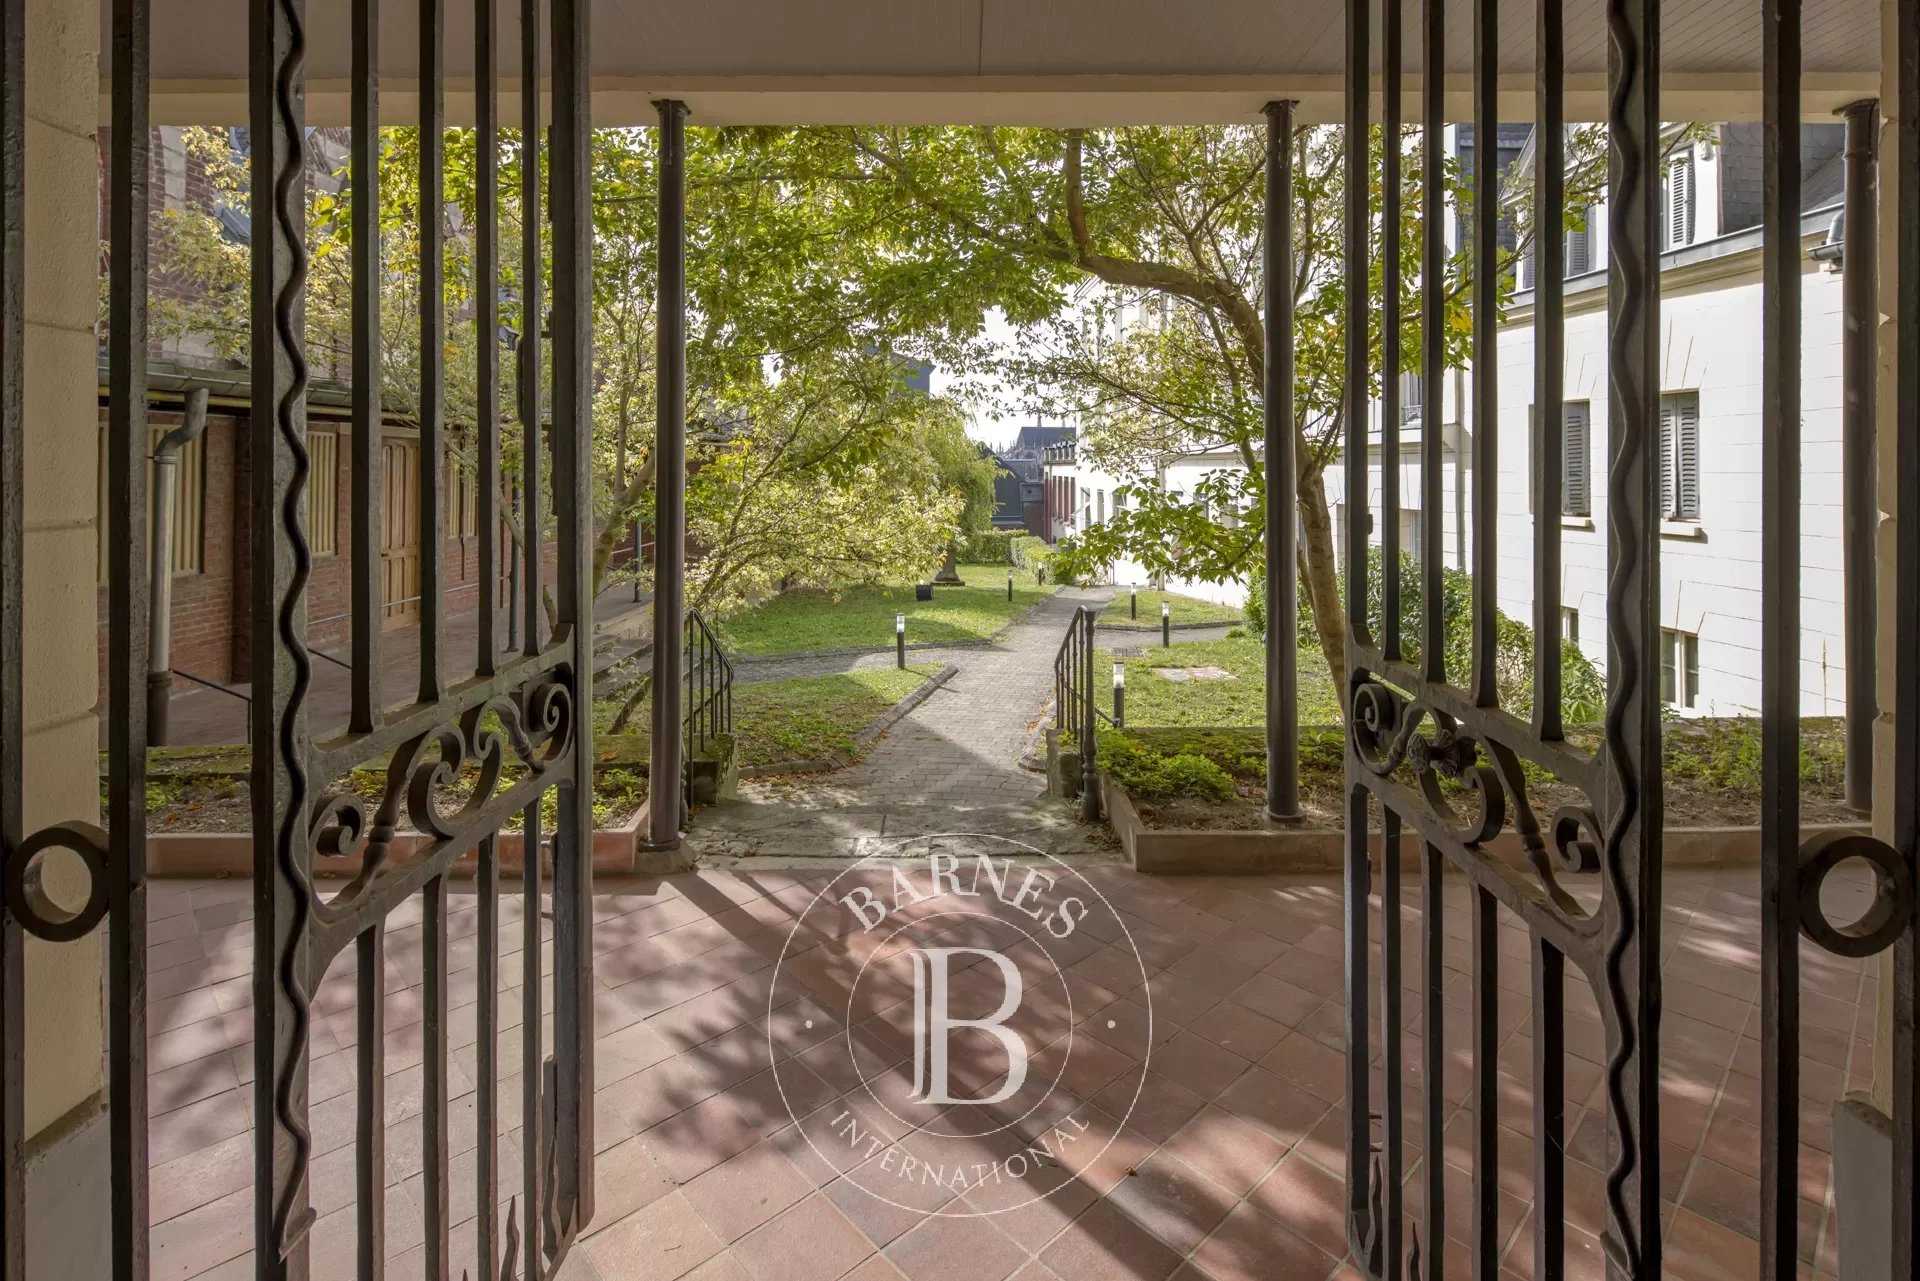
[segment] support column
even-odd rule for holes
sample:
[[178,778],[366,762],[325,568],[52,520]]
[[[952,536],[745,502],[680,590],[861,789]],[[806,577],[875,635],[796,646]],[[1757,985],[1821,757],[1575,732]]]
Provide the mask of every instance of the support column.
[[648,843],[658,850],[679,845],[682,798],[681,685],[685,542],[685,182],[684,159],[686,105],[676,100],[658,101],[659,255],[657,278],[657,398],[655,507],[652,687]]
[[1876,141],[1879,119],[1877,100],[1862,100],[1843,108],[1846,124],[1843,265],[1843,492],[1845,636],[1845,787],[1848,806],[1863,813],[1871,812],[1876,696],[1877,594],[1874,545],[1878,520],[1876,441],[1877,218]]
[[1264,417],[1266,649],[1266,809],[1270,819],[1293,819],[1298,817],[1298,714],[1295,630],[1297,571],[1295,500],[1296,472],[1293,396],[1295,374],[1291,176],[1291,143],[1295,101],[1267,103],[1264,276],[1265,328],[1263,409]]

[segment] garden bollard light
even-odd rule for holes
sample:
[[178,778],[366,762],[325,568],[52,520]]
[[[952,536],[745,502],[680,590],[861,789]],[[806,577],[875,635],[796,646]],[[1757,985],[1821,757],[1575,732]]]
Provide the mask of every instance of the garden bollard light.
[[1162,647],[1170,647],[1171,642],[1170,635],[1170,604],[1163,601],[1161,609],[1162,635]]
[[1014,570],[1009,568],[1007,583],[1007,598],[1010,603],[1014,600]]
[[906,657],[905,623],[904,613],[896,614],[896,638],[897,664],[900,669],[904,670],[907,666]]
[[1137,621],[1138,611],[1137,587],[1130,589],[1130,618]]
[[1125,674],[1124,662],[1115,661],[1113,668],[1113,693],[1114,723],[1116,728],[1124,728]]

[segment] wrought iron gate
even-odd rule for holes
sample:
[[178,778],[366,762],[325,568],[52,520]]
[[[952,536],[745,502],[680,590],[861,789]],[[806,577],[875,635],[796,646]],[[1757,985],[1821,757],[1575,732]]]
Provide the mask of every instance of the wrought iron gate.
[[[1398,520],[1382,521],[1384,611],[1377,636],[1367,615],[1369,448],[1370,361],[1366,343],[1348,343],[1345,411],[1350,729],[1347,756],[1348,1222],[1354,1256],[1376,1277],[1442,1276],[1444,1255],[1442,885],[1458,877],[1471,903],[1472,1180],[1466,1240],[1476,1276],[1493,1275],[1503,1248],[1496,1090],[1503,911],[1525,927],[1531,973],[1533,1276],[1565,1275],[1565,979],[1591,985],[1605,1031],[1606,1268],[1616,1278],[1661,1275],[1659,1103],[1663,803],[1658,685],[1658,302],[1659,0],[1609,0],[1608,141],[1608,689],[1602,746],[1593,755],[1569,745],[1560,718],[1560,488],[1534,484],[1534,670],[1530,721],[1502,709],[1495,683],[1497,218],[1472,217],[1472,659],[1469,671],[1447,670],[1441,614],[1441,502],[1423,501],[1422,624],[1415,663],[1402,631]],[[1764,716],[1761,1255],[1768,1277],[1793,1278],[1798,1266],[1799,939],[1847,957],[1893,950],[1893,1276],[1913,1276],[1920,1265],[1920,1152],[1916,1152],[1916,856],[1920,854],[1920,667],[1909,660],[1920,635],[1920,312],[1898,309],[1897,620],[1902,652],[1896,682],[1893,844],[1865,837],[1799,840],[1800,0],[1762,0],[1766,134]],[[1404,1205],[1402,841],[1418,846],[1424,1171],[1419,1219]],[[1920,10],[1898,5],[1900,153],[1881,172],[1900,187],[1897,298],[1920,297]],[[1562,0],[1536,0],[1536,225],[1562,225],[1565,111]],[[1399,456],[1401,185],[1391,144],[1382,194],[1381,451]],[[1474,210],[1497,208],[1496,0],[1472,0]],[[1538,239],[1534,404],[1559,405],[1563,372],[1562,243],[1549,234]],[[1346,327],[1354,335],[1369,330],[1368,151],[1354,146],[1346,165]],[[1425,238],[1420,286],[1424,404],[1443,404],[1441,325],[1447,249],[1438,234]],[[1350,139],[1366,136],[1371,112],[1372,4],[1347,4],[1346,126]],[[1853,925],[1834,925],[1819,904],[1822,878],[1853,856],[1872,865],[1878,886],[1869,912]],[[1380,101],[1388,138],[1402,126],[1402,0],[1381,0]],[[1445,78],[1424,74],[1421,99],[1426,174],[1441,170]],[[1527,769],[1540,768],[1585,793],[1585,803],[1540,814],[1528,798]],[[1379,814],[1379,991],[1371,975],[1369,824]],[[1444,5],[1421,5],[1422,66],[1446,66]],[[1541,412],[1533,428],[1534,477],[1558,476],[1560,439]],[[1441,435],[1421,432],[1421,488],[1430,499],[1442,493]],[[1439,183],[1425,183],[1422,222],[1437,230],[1447,221]],[[1397,507],[1397,468],[1382,467],[1383,503]]]
[[[443,0],[420,0],[421,546],[418,697],[389,708],[381,689],[378,0],[354,0],[350,13],[353,213],[352,709],[345,733],[317,742],[309,731],[305,597],[314,558],[304,529],[309,465],[303,311],[309,147],[305,117],[303,0],[251,0],[248,81],[251,170],[251,661],[253,690],[255,1274],[302,1279],[314,1250],[308,1101],[313,996],[330,963],[350,953],[358,1029],[354,1256],[362,1279],[384,1275],[386,946],[389,918],[418,899],[422,921],[425,1251],[429,1276],[449,1276],[451,1224],[471,1216],[482,1270],[548,1276],[592,1215],[590,212],[585,0],[520,0],[523,280],[518,412],[524,459],[524,647],[503,660],[492,610],[482,607],[470,670],[444,650]],[[145,990],[146,453],[149,0],[114,0],[111,32],[108,540],[110,753],[106,830],[77,822],[22,832],[24,0],[0,0],[0,1278],[25,1277],[23,935],[60,943],[108,925],[113,1277],[137,1281],[147,1275]],[[449,1205],[449,881],[471,861],[477,895],[477,1198],[470,1208]],[[523,815],[520,1195],[502,1227],[495,1140],[503,1130],[499,1095],[499,960],[504,826]],[[476,279],[498,275],[500,78],[496,0],[475,0]],[[478,524],[497,528],[500,490],[499,333],[495,290],[477,290]],[[55,847],[73,851],[90,877],[87,901],[77,912],[43,892],[41,855]],[[543,513],[550,507],[561,569],[553,589],[558,626],[547,629],[541,607]],[[543,229],[551,227],[550,375],[541,368]],[[370,805],[339,781],[357,768],[385,769],[382,796]],[[321,858],[357,857],[357,873],[330,891],[314,879]],[[543,924],[550,920],[553,1045],[543,1035]],[[497,581],[494,539],[480,539],[479,582]],[[551,414],[551,493],[542,466],[542,412]],[[554,810],[551,840],[543,838],[543,801]]]

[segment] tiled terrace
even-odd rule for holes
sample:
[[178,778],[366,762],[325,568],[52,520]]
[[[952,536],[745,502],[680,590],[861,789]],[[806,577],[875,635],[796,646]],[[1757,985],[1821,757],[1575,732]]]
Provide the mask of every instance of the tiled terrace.
[[[1082,869],[1124,914],[1151,978],[1153,1051],[1137,1106],[1119,1123],[1142,1072],[1113,1029],[1139,1025],[1138,969],[1091,916],[1066,968],[1079,1045],[1056,1097],[1109,1145],[1063,1148],[1065,1166],[1043,1172],[1048,1198],[1001,1214],[1004,1190],[983,1182],[956,1197],[921,1186],[900,1206],[868,1196],[877,1168],[823,1158],[796,1129],[781,1093],[812,1126],[853,1109],[910,1151],[936,1118],[888,1121],[847,1069],[838,1020],[860,939],[803,928],[794,943],[808,998],[783,977],[773,1003],[784,1056],[776,1083],[766,1031],[774,956],[831,870],[710,872],[603,887],[596,912],[598,1221],[560,1275],[590,1281],[881,1281],[1090,1281],[1098,1277],[1244,1281],[1356,1275],[1343,1263],[1342,924],[1335,878],[1149,879],[1110,865]],[[238,881],[154,885],[150,958],[153,1274],[159,1281],[250,1277],[249,888]],[[1664,1125],[1668,1276],[1694,1281],[1758,1276],[1757,875],[1751,870],[1668,873]],[[1805,951],[1802,1185],[1807,1263],[1834,1272],[1828,1113],[1835,1098],[1868,1081],[1875,978],[1870,967]],[[315,1278],[353,1275],[353,986],[337,974],[320,990],[313,1036]],[[389,937],[388,1238],[394,1276],[417,1275],[422,1257],[420,935],[417,919],[396,919]],[[1529,1021],[1525,937],[1510,927],[1502,938],[1501,1226],[1510,1236],[1502,1276],[1531,1276]],[[1569,1276],[1601,1276],[1601,1026],[1578,983],[1569,989]],[[1446,922],[1448,1232],[1465,1233],[1470,1180],[1469,1091],[1466,899],[1452,877]],[[454,894],[452,1203],[456,1219],[472,1214],[474,1179],[475,899]],[[501,1200],[517,1189],[520,1160],[520,901],[501,907]],[[872,1065],[910,1059],[898,1008],[867,998],[857,1038]],[[1406,1001],[1410,1209],[1419,1206],[1421,1089],[1417,1002]],[[454,1267],[481,1275],[469,1229],[456,1229]],[[1418,984],[1415,917],[1407,916],[1408,989]],[[1463,1246],[1448,1240],[1448,1276],[1471,1276]]]

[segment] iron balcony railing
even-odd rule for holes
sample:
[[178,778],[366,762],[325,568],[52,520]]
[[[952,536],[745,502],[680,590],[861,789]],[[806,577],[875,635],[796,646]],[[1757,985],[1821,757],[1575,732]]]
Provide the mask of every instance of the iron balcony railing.
[[1093,663],[1096,613],[1083,605],[1077,608],[1061,641],[1054,660],[1055,686],[1055,726],[1060,735],[1073,734],[1078,748],[1083,781],[1081,798],[1083,814],[1089,821],[1100,818],[1100,804],[1097,783],[1097,735],[1101,720],[1113,725],[1112,718],[1096,705]]
[[683,630],[684,713],[682,718],[683,792],[691,805],[694,762],[709,754],[717,739],[733,735],[735,666],[707,621],[696,609],[686,612]]

